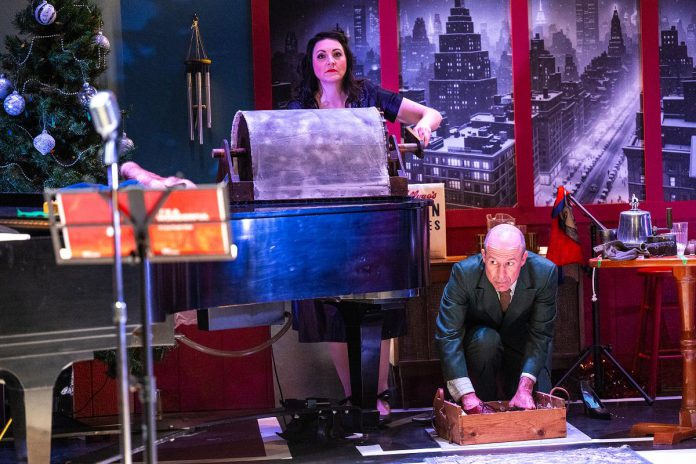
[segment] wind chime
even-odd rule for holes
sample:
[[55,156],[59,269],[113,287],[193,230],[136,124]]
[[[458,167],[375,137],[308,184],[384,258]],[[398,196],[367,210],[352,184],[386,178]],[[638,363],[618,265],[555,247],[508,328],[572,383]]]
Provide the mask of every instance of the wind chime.
[[[199,144],[203,145],[203,130],[204,124],[203,115],[204,108],[206,113],[207,128],[211,129],[211,97],[210,74],[210,66],[212,62],[207,56],[199,30],[199,20],[197,15],[194,15],[191,30],[191,35],[188,53],[186,61],[188,97],[188,114],[190,134],[190,141],[195,141],[195,128],[198,128],[198,136]],[[195,76],[195,90],[193,86],[194,74]],[[194,110],[196,111],[195,122],[194,121]]]

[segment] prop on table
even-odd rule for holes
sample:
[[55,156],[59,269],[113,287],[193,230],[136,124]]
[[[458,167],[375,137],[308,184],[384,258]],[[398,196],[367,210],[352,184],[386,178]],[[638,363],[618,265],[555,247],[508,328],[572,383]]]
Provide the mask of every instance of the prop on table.
[[[187,75],[188,114],[190,141],[195,141],[194,130],[197,126],[199,144],[203,145],[203,132],[204,124],[210,129],[212,124],[211,113],[211,97],[210,66],[212,62],[206,54],[199,28],[199,16],[194,15],[191,31],[191,36],[187,58],[185,62]],[[193,87],[194,75],[195,77],[195,88]],[[204,108],[206,122],[204,123]],[[194,119],[194,109],[197,113]]]
[[677,251],[675,234],[670,231],[669,226],[671,222],[671,210],[668,210],[667,220],[668,228],[658,228],[653,226],[650,213],[639,209],[637,196],[633,195],[630,210],[621,212],[618,229],[604,229],[600,232],[601,244],[593,248],[596,253],[601,253],[603,258],[618,260],[628,260],[635,259],[639,256],[651,257],[676,255]]
[[433,404],[435,430],[440,437],[460,445],[469,444],[494,443],[527,440],[565,437],[567,433],[566,422],[566,405],[563,399],[552,395],[539,392],[534,393],[537,410],[509,410],[508,401],[493,401],[484,403],[487,407],[493,409],[494,413],[486,414],[466,415],[462,410],[461,406],[449,401],[445,400],[443,389],[437,389]]
[[620,212],[619,226],[617,232],[617,239],[621,241],[628,246],[638,246],[646,241],[647,237],[653,234],[651,216],[649,212],[638,209],[639,202],[634,193],[630,202],[631,210]]

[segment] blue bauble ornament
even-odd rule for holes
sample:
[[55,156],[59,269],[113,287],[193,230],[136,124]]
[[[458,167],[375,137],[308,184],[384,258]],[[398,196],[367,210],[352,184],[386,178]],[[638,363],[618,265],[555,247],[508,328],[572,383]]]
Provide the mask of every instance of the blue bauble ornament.
[[78,92],[77,96],[78,100],[84,107],[88,107],[91,100],[98,91],[87,82],[84,82],[82,89]]
[[124,155],[131,151],[136,147],[132,139],[127,136],[126,132],[123,132],[119,144],[119,155]]
[[54,148],[56,143],[54,138],[44,129],[42,133],[35,137],[33,140],[34,147],[43,155],[45,155],[50,152]]
[[106,51],[110,50],[110,42],[108,38],[104,35],[102,31],[99,31],[95,37],[93,38],[93,42],[102,49]]
[[34,15],[37,22],[42,25],[50,25],[55,21],[56,17],[56,12],[55,7],[47,2],[47,0],[45,0],[40,4],[38,5],[34,12]]
[[5,74],[0,74],[0,99],[4,99],[7,95],[9,95],[12,89],[12,84],[10,80],[6,78]]
[[7,113],[12,116],[17,116],[23,112],[25,107],[25,100],[16,90],[4,99],[4,108]]

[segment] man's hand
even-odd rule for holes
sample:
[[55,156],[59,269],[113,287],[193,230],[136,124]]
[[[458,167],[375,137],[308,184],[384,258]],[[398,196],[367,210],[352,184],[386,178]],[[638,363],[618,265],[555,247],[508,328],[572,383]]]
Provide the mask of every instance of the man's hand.
[[509,408],[519,408],[527,410],[536,408],[535,403],[532,397],[532,393],[534,382],[528,377],[522,376],[520,379],[517,390],[515,394],[509,403]]
[[461,397],[461,401],[464,412],[469,415],[472,414],[479,414],[484,413],[484,404],[477,396],[475,392],[471,392],[466,394]]

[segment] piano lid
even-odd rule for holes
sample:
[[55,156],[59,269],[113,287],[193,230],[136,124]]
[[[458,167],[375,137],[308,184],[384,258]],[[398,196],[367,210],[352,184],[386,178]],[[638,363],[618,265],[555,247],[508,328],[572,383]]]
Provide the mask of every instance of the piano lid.
[[387,298],[379,294],[413,296],[428,284],[428,201],[392,197],[380,199],[370,199],[362,203],[354,201],[308,202],[301,203],[283,202],[283,207],[273,203],[250,204],[248,209],[231,210],[231,225],[238,250],[237,260],[231,262],[154,265],[152,271],[154,293],[153,307],[169,312],[242,304],[341,296],[364,296],[369,294],[371,298]]

